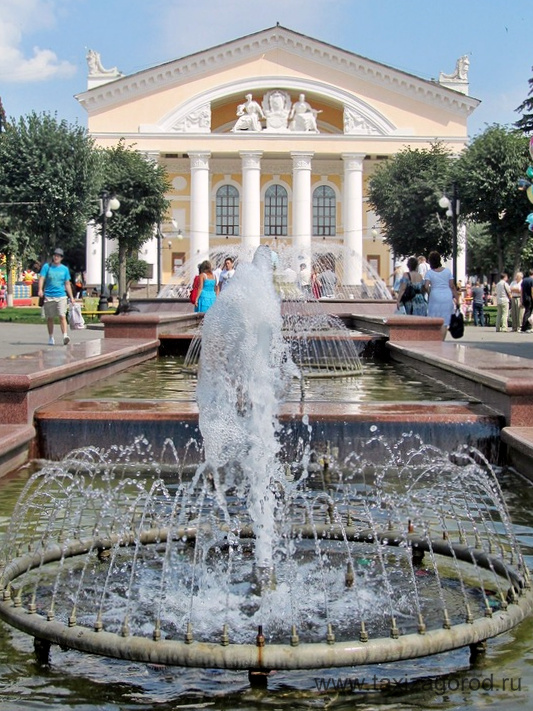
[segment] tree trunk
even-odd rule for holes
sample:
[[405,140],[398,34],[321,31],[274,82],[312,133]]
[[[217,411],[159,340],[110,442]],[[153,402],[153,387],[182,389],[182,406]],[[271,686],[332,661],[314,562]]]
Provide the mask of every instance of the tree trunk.
[[119,264],[118,287],[118,294],[119,300],[127,299],[127,288],[126,265],[126,249],[119,243]]
[[7,292],[7,304],[10,308],[14,305],[14,299],[13,294],[14,288],[13,277],[13,258],[12,253],[6,252],[6,270]]

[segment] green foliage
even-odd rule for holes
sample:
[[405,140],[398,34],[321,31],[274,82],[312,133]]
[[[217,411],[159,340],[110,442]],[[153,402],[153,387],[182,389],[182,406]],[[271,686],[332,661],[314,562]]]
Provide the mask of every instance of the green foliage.
[[[127,292],[132,283],[136,282],[146,277],[148,265],[146,261],[139,259],[136,255],[126,256],[124,263],[126,275],[126,281],[125,292]],[[106,268],[115,278],[118,282],[121,264],[118,252],[114,252],[106,259]]]
[[516,112],[522,114],[521,118],[514,124],[517,129],[528,135],[533,133],[533,77],[528,80],[529,88],[528,95],[524,101],[517,107]]
[[7,307],[0,310],[0,322],[24,323],[31,324],[40,324],[44,323],[40,308],[28,307]]
[[30,243],[43,260],[58,244],[65,249],[84,243],[87,222],[93,209],[91,202],[95,196],[98,174],[98,156],[85,129],[77,125],[71,125],[46,113],[38,115],[34,112],[29,115],[9,124],[0,135],[0,202],[11,203],[3,208],[3,212],[9,222],[11,232],[19,236],[18,256],[22,256],[26,246]]
[[528,165],[528,140],[517,131],[498,125],[492,125],[474,139],[458,159],[454,171],[459,187],[461,206],[461,216],[485,226],[485,231],[490,237],[487,247],[492,258],[494,270],[516,270],[520,264],[522,252],[531,234],[527,229],[525,218],[532,208],[525,193],[518,190],[516,181],[524,176]]
[[[169,202],[164,196],[170,187],[170,182],[164,167],[148,159],[121,141],[117,146],[107,149],[102,152],[104,178],[101,187],[111,194],[116,196],[120,202],[120,208],[107,220],[106,237],[118,240],[118,252],[119,266],[117,274],[120,297],[127,292],[126,282],[131,283],[125,272],[127,258],[135,254],[143,244],[153,236],[154,225],[161,222],[168,210]],[[98,221],[102,221],[102,216],[97,216]]]
[[368,193],[369,203],[379,217],[382,229],[386,236],[384,240],[392,249],[396,257],[405,257],[415,254],[426,254],[436,248],[446,259],[452,252],[452,233],[450,221],[438,218],[439,209],[438,201],[449,187],[452,161],[449,152],[438,142],[429,149],[404,149],[386,163],[381,164],[369,180]]
[[117,240],[125,250],[132,253],[137,250],[153,236],[154,225],[161,221],[168,209],[169,202],[164,195],[170,188],[170,183],[164,167],[148,159],[121,141],[117,146],[103,150],[103,179],[102,188],[119,199],[120,207],[107,222],[107,236]]

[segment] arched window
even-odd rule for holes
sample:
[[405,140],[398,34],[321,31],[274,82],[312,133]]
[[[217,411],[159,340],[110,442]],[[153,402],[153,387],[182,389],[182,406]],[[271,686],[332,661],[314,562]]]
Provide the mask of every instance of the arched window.
[[239,192],[233,185],[223,185],[217,190],[216,197],[216,235],[239,235]]
[[265,192],[264,209],[264,234],[267,236],[287,236],[288,207],[288,197],[286,189],[282,186],[278,185],[270,185]]
[[332,236],[336,235],[336,196],[334,190],[330,186],[322,185],[313,190],[313,235],[318,236]]

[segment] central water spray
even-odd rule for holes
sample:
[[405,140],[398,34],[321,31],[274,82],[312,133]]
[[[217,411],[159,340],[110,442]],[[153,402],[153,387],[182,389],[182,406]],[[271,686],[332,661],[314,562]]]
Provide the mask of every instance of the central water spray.
[[257,571],[262,577],[273,573],[273,548],[278,535],[276,529],[276,508],[283,505],[286,479],[278,457],[280,446],[277,436],[279,431],[278,414],[279,400],[290,379],[298,374],[282,335],[282,321],[279,296],[273,286],[271,249],[262,245],[255,253],[252,263],[240,265],[229,285],[206,314],[202,331],[202,344],[198,377],[197,400],[199,407],[199,423],[204,445],[206,471],[212,474],[215,487],[224,504],[226,491],[234,489],[246,497],[246,505],[255,535],[255,558]]

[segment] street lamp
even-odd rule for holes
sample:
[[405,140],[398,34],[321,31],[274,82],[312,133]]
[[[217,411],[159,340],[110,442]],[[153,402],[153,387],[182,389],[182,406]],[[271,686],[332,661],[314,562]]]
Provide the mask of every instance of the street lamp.
[[452,219],[452,272],[455,283],[457,283],[457,264],[458,242],[458,217],[460,209],[460,202],[458,196],[458,190],[457,183],[453,181],[452,188],[452,193],[451,198],[444,194],[440,199],[438,204],[442,208],[447,210],[446,215]]
[[119,209],[120,203],[114,195],[110,195],[107,191],[102,191],[100,195],[100,215],[102,216],[101,237],[101,280],[100,297],[98,307],[98,311],[104,311],[108,309],[107,291],[106,282],[106,249],[105,245],[107,224],[107,219],[113,216],[113,210]]

